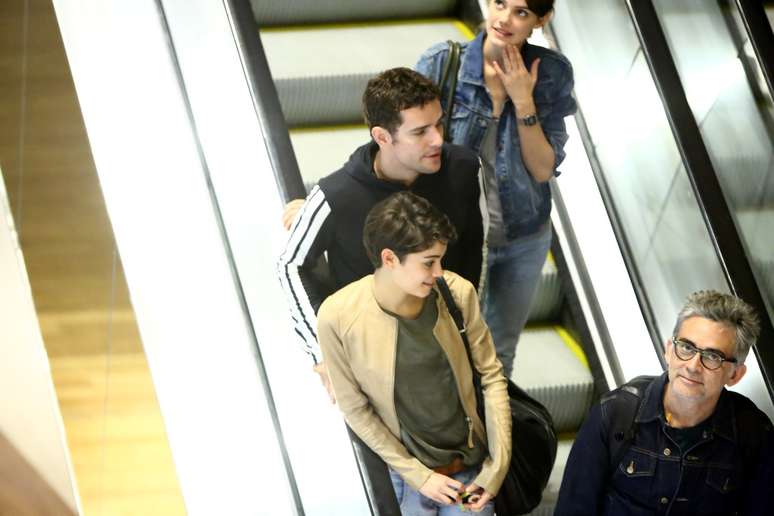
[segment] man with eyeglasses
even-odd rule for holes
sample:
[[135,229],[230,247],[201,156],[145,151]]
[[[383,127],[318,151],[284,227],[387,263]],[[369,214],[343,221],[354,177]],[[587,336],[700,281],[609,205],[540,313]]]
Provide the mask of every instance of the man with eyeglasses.
[[640,377],[605,395],[591,411],[577,436],[567,463],[554,516],[583,515],[774,515],[774,434],[770,419],[747,398],[724,387],[736,385],[746,374],[745,358],[760,332],[759,320],[753,308],[737,297],[713,291],[700,291],[689,296],[678,316],[673,335],[666,343],[665,358],[668,370],[659,377]]

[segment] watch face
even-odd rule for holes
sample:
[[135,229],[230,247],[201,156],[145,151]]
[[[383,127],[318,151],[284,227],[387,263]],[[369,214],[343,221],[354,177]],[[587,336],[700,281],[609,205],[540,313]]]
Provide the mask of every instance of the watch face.
[[529,116],[519,119],[519,120],[523,125],[530,126],[536,125],[538,121],[537,115],[535,114]]

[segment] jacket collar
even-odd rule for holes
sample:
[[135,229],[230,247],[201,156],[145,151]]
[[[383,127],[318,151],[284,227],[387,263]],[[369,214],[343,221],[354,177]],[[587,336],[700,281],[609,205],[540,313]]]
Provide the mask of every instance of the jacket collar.
[[481,30],[478,34],[467,46],[464,58],[461,64],[460,80],[480,86],[484,86],[483,68],[483,42],[486,34],[486,30]]
[[353,152],[344,168],[347,173],[358,182],[366,184],[373,188],[384,190],[390,193],[406,190],[413,190],[422,185],[432,185],[439,181],[447,174],[452,160],[451,151],[451,144],[444,142],[441,151],[441,166],[438,172],[430,174],[421,174],[409,188],[399,183],[378,178],[374,172],[373,162],[379,147],[373,140],[361,146]]
[[[643,396],[643,400],[641,404],[635,420],[637,424],[648,423],[657,420],[666,425],[663,407],[663,395],[665,387],[668,382],[668,373],[665,372],[648,385]],[[735,443],[737,435],[732,399],[725,387],[722,391],[715,409],[711,417],[711,424],[713,433]]]

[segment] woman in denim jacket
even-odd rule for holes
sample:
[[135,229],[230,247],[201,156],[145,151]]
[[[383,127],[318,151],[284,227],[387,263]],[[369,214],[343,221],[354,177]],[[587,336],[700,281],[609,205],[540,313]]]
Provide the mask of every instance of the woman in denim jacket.
[[[569,61],[558,52],[526,43],[533,29],[544,25],[552,14],[554,0],[489,0],[485,29],[473,40],[462,44],[460,66],[449,130],[449,139],[454,143],[469,147],[478,152],[482,160],[489,212],[488,233],[488,275],[481,295],[485,318],[492,331],[498,356],[503,364],[506,375],[510,376],[517,341],[527,318],[529,309],[551,241],[550,221],[551,197],[548,180],[559,174],[557,167],[565,157],[564,146],[568,137],[563,119],[577,110],[572,96],[573,74]],[[416,69],[439,84],[448,52],[448,43],[440,43],[427,50],[419,59]]]

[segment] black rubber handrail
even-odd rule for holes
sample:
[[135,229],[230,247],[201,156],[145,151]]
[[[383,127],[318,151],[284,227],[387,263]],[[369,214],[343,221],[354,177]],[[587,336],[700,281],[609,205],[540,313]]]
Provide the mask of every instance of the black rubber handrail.
[[239,46],[242,50],[244,71],[250,87],[255,109],[259,117],[272,166],[273,173],[284,202],[306,197],[306,191],[291,142],[286,121],[281,108],[279,98],[272,77],[249,0],[224,0],[231,14],[235,37]]
[[[768,344],[774,341],[774,330],[765,302],[727,202],[698,125],[691,109],[663,29],[651,0],[627,0],[627,5],[645,56],[651,71],[701,212],[725,277],[732,292],[756,308],[761,317],[761,333],[758,342]],[[754,350],[758,358],[765,383],[770,396],[774,397],[774,347],[767,345],[755,345]]]
[[765,8],[761,0],[736,0],[736,4],[741,16],[762,71],[769,89],[769,93],[774,99],[774,32],[766,14]]
[[[284,202],[306,197],[306,191],[289,135],[288,127],[281,107],[278,94],[274,83],[249,0],[224,0],[232,17],[232,26],[243,55],[244,72],[251,90],[254,106],[258,114],[269,154],[275,179]],[[401,516],[386,464],[348,428],[357,464],[371,512],[375,516]],[[303,513],[296,486],[293,487],[297,504]]]

